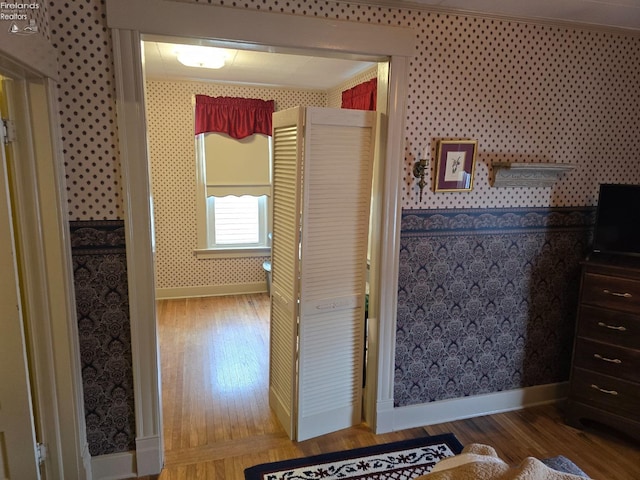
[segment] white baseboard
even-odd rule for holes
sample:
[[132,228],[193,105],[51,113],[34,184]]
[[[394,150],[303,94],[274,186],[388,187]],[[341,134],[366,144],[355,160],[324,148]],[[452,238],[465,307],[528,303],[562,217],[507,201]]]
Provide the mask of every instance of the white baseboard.
[[137,477],[136,466],[136,451],[129,451],[120,453],[96,456],[92,458],[91,463],[92,480],[117,480]]
[[567,382],[543,385],[476,396],[459,398],[403,407],[398,407],[391,410],[385,409],[379,412],[377,426],[387,428],[383,431],[378,428],[377,433],[383,433],[452,421],[515,410],[542,404],[554,403],[567,396],[568,388]]
[[260,293],[267,292],[267,286],[266,281],[263,282],[240,284],[217,285],[182,287],[160,288],[156,288],[156,299],[186,298],[211,296],[234,295]]
[[161,472],[163,465],[163,454],[162,439],[157,436],[153,437],[141,438],[136,439],[136,451],[132,451],[98,456],[91,458],[91,474],[90,478],[93,480],[115,480],[128,479],[143,476],[156,475]]
[[93,480],[92,471],[92,459],[89,451],[89,447],[87,442],[85,442],[82,447],[82,451],[81,455],[82,463],[84,470],[84,477],[80,477],[84,480]]
[[382,401],[378,401],[376,405],[376,414],[375,433],[377,434],[386,433],[394,431],[394,411],[393,400],[386,400]]
[[136,458],[137,472],[138,476],[158,475],[161,471],[164,463],[163,456],[163,447],[162,438],[159,436],[151,436],[153,437],[139,438],[136,439]]

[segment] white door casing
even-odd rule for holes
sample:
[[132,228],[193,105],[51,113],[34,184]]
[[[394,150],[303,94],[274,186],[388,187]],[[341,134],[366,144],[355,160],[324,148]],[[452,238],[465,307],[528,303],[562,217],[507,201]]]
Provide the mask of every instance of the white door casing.
[[[108,27],[113,30],[120,155],[126,213],[127,249],[131,311],[134,376],[140,383],[135,386],[136,426],[145,428],[137,435],[150,438],[161,435],[162,414],[160,410],[157,344],[155,337],[155,297],[152,290],[154,281],[151,223],[149,203],[150,195],[144,109],[144,81],[139,53],[141,34],[168,35],[215,40],[249,48],[349,56],[365,59],[389,60],[389,75],[381,80],[388,93],[387,102],[378,108],[388,115],[387,137],[380,169],[379,192],[380,216],[377,229],[377,272],[371,272],[381,279],[376,309],[379,318],[370,318],[369,356],[374,360],[369,372],[368,404],[372,405],[368,424],[377,432],[391,431],[393,424],[393,371],[400,221],[401,176],[405,150],[404,117],[409,59],[415,52],[416,39],[412,29],[282,14],[246,9],[156,0],[111,0],[106,3]],[[161,460],[160,441],[148,448],[150,454]],[[159,472],[161,465],[156,459],[155,466],[149,465],[148,473]]]
[[[23,319],[32,385],[34,421],[38,441],[43,443],[46,459],[41,468],[44,478],[87,479],[90,458],[86,439],[71,256],[69,239],[64,165],[57,113],[55,77],[57,73],[53,49],[44,38],[30,36],[29,41],[3,30],[0,34],[0,73],[6,78],[3,87],[8,115],[14,122],[16,133],[14,140],[8,147],[11,153],[8,181],[12,208],[16,259],[19,270]],[[7,185],[2,184],[0,195],[8,194]],[[11,58],[23,59],[19,62]]]
[[16,255],[13,224],[3,132],[0,125],[0,273],[0,310],[1,314],[0,327],[2,333],[0,337],[0,396],[0,476],[4,479],[28,480],[40,478],[36,449],[35,427],[33,413],[31,391],[26,353],[26,347]]

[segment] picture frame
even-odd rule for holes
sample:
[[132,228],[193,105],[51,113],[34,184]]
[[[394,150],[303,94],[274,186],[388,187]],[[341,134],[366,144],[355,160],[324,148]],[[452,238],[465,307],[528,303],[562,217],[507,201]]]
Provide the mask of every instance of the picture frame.
[[458,192],[471,191],[473,187],[473,183],[477,148],[477,140],[466,140],[440,140],[438,144],[436,160],[436,173],[434,187],[434,192]]

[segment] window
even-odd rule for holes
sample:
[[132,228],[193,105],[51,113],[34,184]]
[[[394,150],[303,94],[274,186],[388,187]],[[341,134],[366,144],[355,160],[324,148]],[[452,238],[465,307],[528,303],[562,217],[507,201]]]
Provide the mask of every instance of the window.
[[267,195],[257,196],[244,195],[239,197],[235,196],[216,197],[212,196],[207,198],[208,227],[210,232],[210,248],[236,248],[265,246],[267,241]]
[[271,166],[270,159],[271,137],[259,133],[239,140],[222,133],[204,133],[196,136],[198,199],[198,246],[196,253],[198,257],[224,256],[228,257],[269,255],[269,234],[270,229],[269,208],[269,197],[271,193]]

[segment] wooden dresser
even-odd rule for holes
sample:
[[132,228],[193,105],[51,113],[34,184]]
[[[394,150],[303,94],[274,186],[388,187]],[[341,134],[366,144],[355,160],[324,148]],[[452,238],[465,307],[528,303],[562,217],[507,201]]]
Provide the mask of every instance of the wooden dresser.
[[640,261],[633,259],[608,258],[583,262],[578,314],[570,381],[570,390],[566,413],[567,423],[580,428],[586,419],[610,426],[640,440]]

